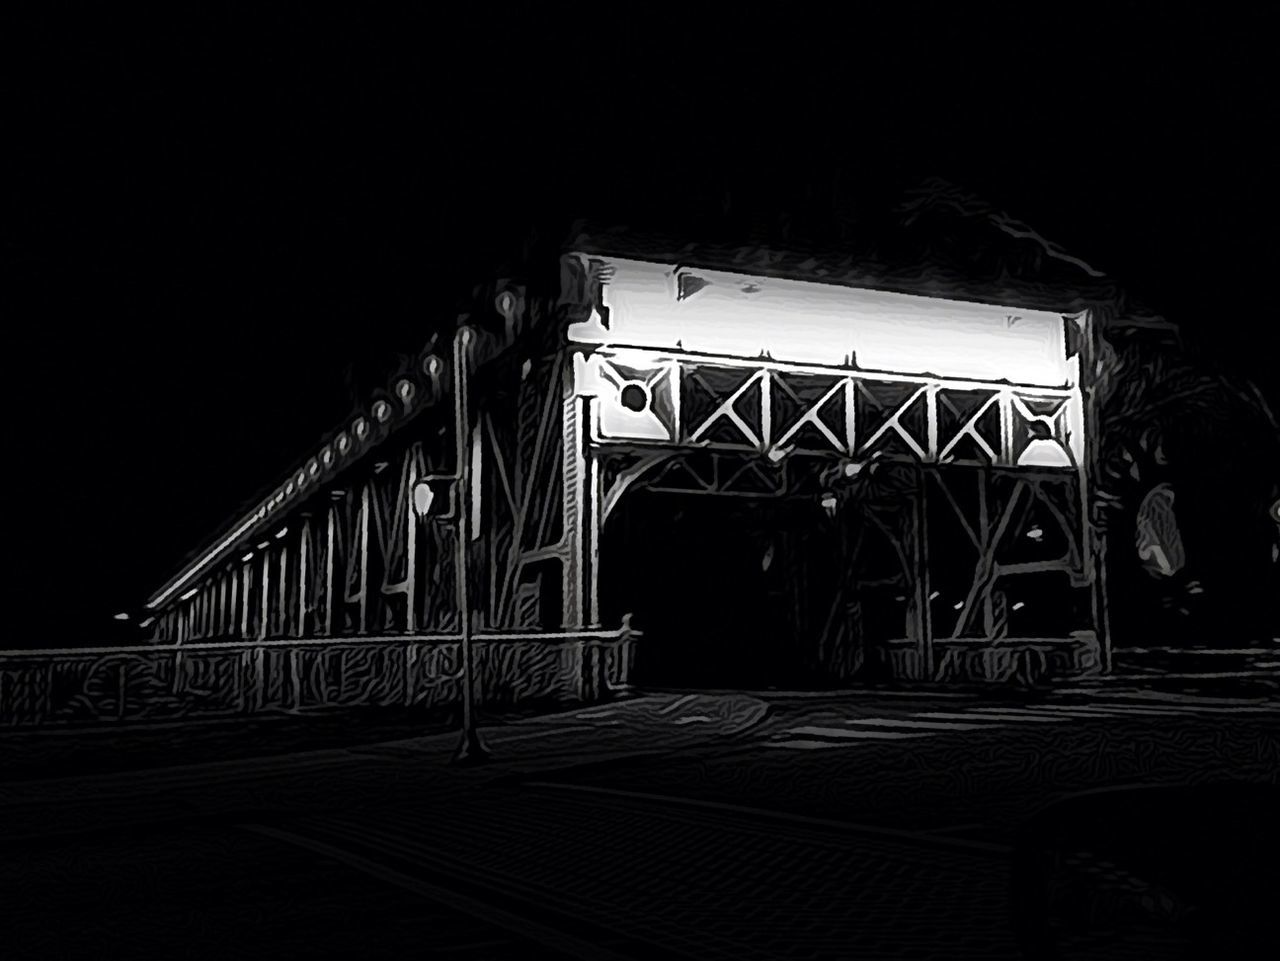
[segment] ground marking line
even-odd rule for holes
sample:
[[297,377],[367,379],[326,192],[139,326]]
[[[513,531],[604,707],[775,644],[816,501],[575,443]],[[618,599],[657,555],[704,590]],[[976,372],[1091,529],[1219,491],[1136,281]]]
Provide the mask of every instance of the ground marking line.
[[573,791],[709,810],[789,823],[854,835],[898,840],[919,845],[934,846],[1004,857],[1012,854],[1013,849],[1005,845],[932,835],[922,832],[842,821],[723,802],[596,786],[544,781],[525,781],[521,787],[557,791]]
[[[1035,723],[1063,724],[1071,719],[1063,716],[1046,716],[1005,711],[1001,713],[943,712],[923,712],[916,716],[924,718],[935,718],[951,720],[978,721],[985,721],[989,719],[994,722],[1023,721]],[[990,724],[993,729],[1003,726],[1003,724]]]
[[933,721],[910,718],[861,718],[857,719],[848,719],[844,722],[848,725],[864,725],[868,726],[918,728],[936,732],[977,730],[988,729],[1000,726],[987,723],[966,723],[937,720]]
[[926,732],[919,732],[871,730],[862,731],[850,730],[846,728],[839,728],[816,726],[802,726],[788,729],[785,733],[849,740],[877,740],[881,739],[892,740],[927,736]]
[[630,961],[634,959],[586,942],[500,908],[405,874],[329,844],[287,831],[264,825],[245,824],[242,829],[320,854],[383,881],[486,922],[493,923],[509,930],[520,938],[537,941],[558,951],[571,954],[586,961]]

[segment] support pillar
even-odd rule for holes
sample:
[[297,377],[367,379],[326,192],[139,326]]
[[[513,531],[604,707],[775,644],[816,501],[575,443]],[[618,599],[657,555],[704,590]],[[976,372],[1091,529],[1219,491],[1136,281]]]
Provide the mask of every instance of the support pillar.
[[299,558],[298,565],[298,603],[297,612],[296,635],[300,637],[307,636],[307,615],[309,607],[308,601],[310,596],[309,577],[309,545],[310,519],[304,517],[301,522],[298,547]]
[[259,621],[257,634],[258,640],[265,640],[270,634],[270,601],[271,587],[270,552],[269,547],[263,549],[261,557],[261,580],[259,592]]
[[371,501],[370,485],[366,484],[362,486],[359,514],[359,541],[358,548],[359,566],[358,621],[356,633],[361,636],[367,633],[367,625],[369,557],[369,520]]
[[928,533],[928,473],[925,465],[919,465],[917,471],[917,489],[914,506],[914,559],[917,602],[916,607],[916,642],[920,675],[917,680],[932,681],[935,675],[930,571]]
[[564,518],[566,551],[563,569],[563,624],[566,629],[583,629],[598,621],[598,576],[597,565],[600,517],[600,478],[599,463],[590,450],[594,397],[574,397],[570,386],[564,409]]
[[327,515],[326,534],[325,566],[323,587],[324,593],[324,613],[323,632],[324,636],[332,636],[333,630],[335,549],[336,529],[336,506],[330,505]]

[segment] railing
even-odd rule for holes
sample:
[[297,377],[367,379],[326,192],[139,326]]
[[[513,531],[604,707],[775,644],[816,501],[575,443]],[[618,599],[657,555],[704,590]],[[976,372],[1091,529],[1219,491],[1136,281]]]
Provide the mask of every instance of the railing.
[[[352,707],[429,707],[461,699],[460,635],[444,634],[248,642],[209,642],[159,646],[0,651],[0,728],[63,727],[283,713],[308,713]],[[472,637],[477,699],[483,705],[503,705],[532,700],[590,701],[627,687],[637,636],[626,617],[621,628],[613,631],[478,633]]]

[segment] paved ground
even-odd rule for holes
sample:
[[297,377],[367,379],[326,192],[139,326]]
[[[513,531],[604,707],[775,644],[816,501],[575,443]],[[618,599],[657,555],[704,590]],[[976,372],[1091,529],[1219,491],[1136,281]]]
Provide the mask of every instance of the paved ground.
[[665,697],[509,724],[488,732],[496,758],[487,768],[450,768],[452,734],[289,756],[142,772],[0,784],[0,905],[6,958],[93,957],[399,957],[419,955],[470,958],[1016,958],[1009,920],[1010,830],[1032,810],[1061,793],[1142,780],[1181,783],[1226,776],[1274,781],[1280,766],[1280,711],[1274,700],[1184,698],[1111,690],[1016,703],[967,697],[888,695]]
[[567,771],[538,779],[545,784],[710,800],[747,797],[757,806],[888,827],[1004,841],[1023,815],[1048,799],[1076,789],[1141,782],[1186,783],[1225,775],[1247,779],[1274,779],[1280,768],[1280,704],[1275,701],[1108,692],[1103,697],[1050,696],[1032,704],[992,704],[970,699],[941,702],[886,698],[833,703],[816,697],[775,703],[769,719],[730,748],[726,744],[699,755],[642,761],[615,769]]
[[122,834],[88,843],[47,847],[38,857],[6,858],[0,865],[0,890],[4,890],[4,957],[14,959],[97,958],[396,958],[420,956],[424,945],[431,945],[434,956],[458,959],[541,957],[542,945],[416,892],[382,882],[321,854],[234,827],[209,827]]

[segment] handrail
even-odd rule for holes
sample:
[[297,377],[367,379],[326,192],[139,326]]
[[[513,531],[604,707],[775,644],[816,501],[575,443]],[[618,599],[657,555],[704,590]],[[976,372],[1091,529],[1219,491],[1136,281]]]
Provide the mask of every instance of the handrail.
[[[252,641],[201,642],[173,644],[0,650],[0,659],[37,657],[104,656],[116,654],[173,653],[189,652],[249,650],[270,648],[359,646],[380,643],[453,643],[461,641],[461,633],[435,634],[409,633],[393,635],[362,635],[343,637],[283,639]],[[472,635],[472,640],[479,642],[574,640],[606,640],[642,636],[642,632],[623,627],[611,631],[597,630],[547,632],[480,632]]]

